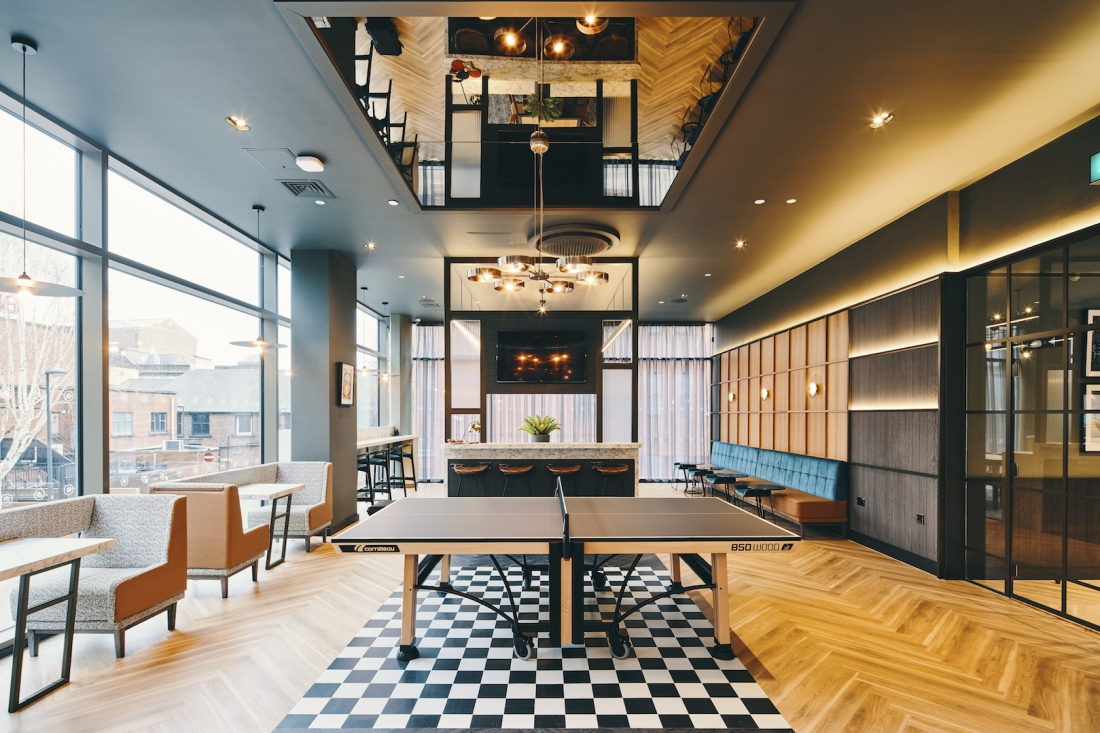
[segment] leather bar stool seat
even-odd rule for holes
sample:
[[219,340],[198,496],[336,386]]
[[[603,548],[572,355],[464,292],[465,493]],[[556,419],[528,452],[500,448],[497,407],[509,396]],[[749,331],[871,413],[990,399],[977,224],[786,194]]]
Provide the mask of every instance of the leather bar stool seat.
[[576,475],[581,471],[581,465],[577,464],[569,464],[565,465],[547,465],[546,468],[552,475],[558,479],[562,479],[562,492],[566,494],[564,478],[570,478],[572,482],[573,496],[577,495]]
[[502,496],[507,496],[508,483],[511,478],[523,477],[526,484],[526,496],[531,496],[530,473],[534,469],[534,465],[514,465],[498,464],[498,468],[501,474],[505,476],[504,484],[502,492]]
[[599,492],[598,496],[605,496],[608,482],[611,479],[616,480],[620,489],[624,489],[623,479],[624,475],[629,472],[631,466],[624,464],[614,465],[594,464],[593,469],[601,475],[601,479]]
[[456,491],[456,496],[462,496],[462,488],[464,480],[468,479],[474,482],[476,496],[485,496],[485,488],[484,477],[491,464],[486,463],[484,464],[456,464],[452,467],[455,473],[460,477]]

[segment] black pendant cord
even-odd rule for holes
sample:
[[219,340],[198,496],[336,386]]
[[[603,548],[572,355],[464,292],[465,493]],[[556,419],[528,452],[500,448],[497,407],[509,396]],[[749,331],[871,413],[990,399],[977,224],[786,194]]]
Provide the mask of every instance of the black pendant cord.
[[22,191],[23,196],[22,219],[23,259],[23,274],[26,275],[26,253],[27,249],[26,230],[26,210],[27,192],[26,188],[27,168],[26,139],[26,65],[27,48],[25,44],[21,48],[22,56],[22,175],[23,180]]

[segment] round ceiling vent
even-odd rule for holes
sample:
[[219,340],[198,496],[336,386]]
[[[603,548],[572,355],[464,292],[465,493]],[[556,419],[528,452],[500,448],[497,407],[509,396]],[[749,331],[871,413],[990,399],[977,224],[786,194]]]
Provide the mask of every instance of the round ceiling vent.
[[[544,256],[553,257],[581,256],[592,257],[603,255],[619,243],[619,235],[615,230],[598,225],[580,224],[550,226],[546,228],[542,238],[541,252]],[[529,237],[528,246],[533,250],[538,250],[538,236],[533,234]]]

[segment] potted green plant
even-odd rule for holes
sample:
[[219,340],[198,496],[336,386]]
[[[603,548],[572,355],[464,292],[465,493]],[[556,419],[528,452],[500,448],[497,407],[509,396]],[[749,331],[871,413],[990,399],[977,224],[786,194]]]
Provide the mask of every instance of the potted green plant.
[[555,120],[561,116],[562,112],[562,106],[560,98],[548,97],[541,98],[536,95],[529,95],[525,98],[524,105],[524,112],[538,119],[549,122]]
[[562,429],[560,425],[554,417],[537,415],[526,417],[518,431],[528,433],[531,437],[532,442],[549,442],[551,432]]

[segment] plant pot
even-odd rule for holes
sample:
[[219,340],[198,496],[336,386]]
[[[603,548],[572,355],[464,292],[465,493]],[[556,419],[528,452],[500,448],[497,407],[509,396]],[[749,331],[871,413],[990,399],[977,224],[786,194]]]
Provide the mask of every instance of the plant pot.
[[550,442],[550,434],[540,435],[536,434],[530,436],[532,442]]

